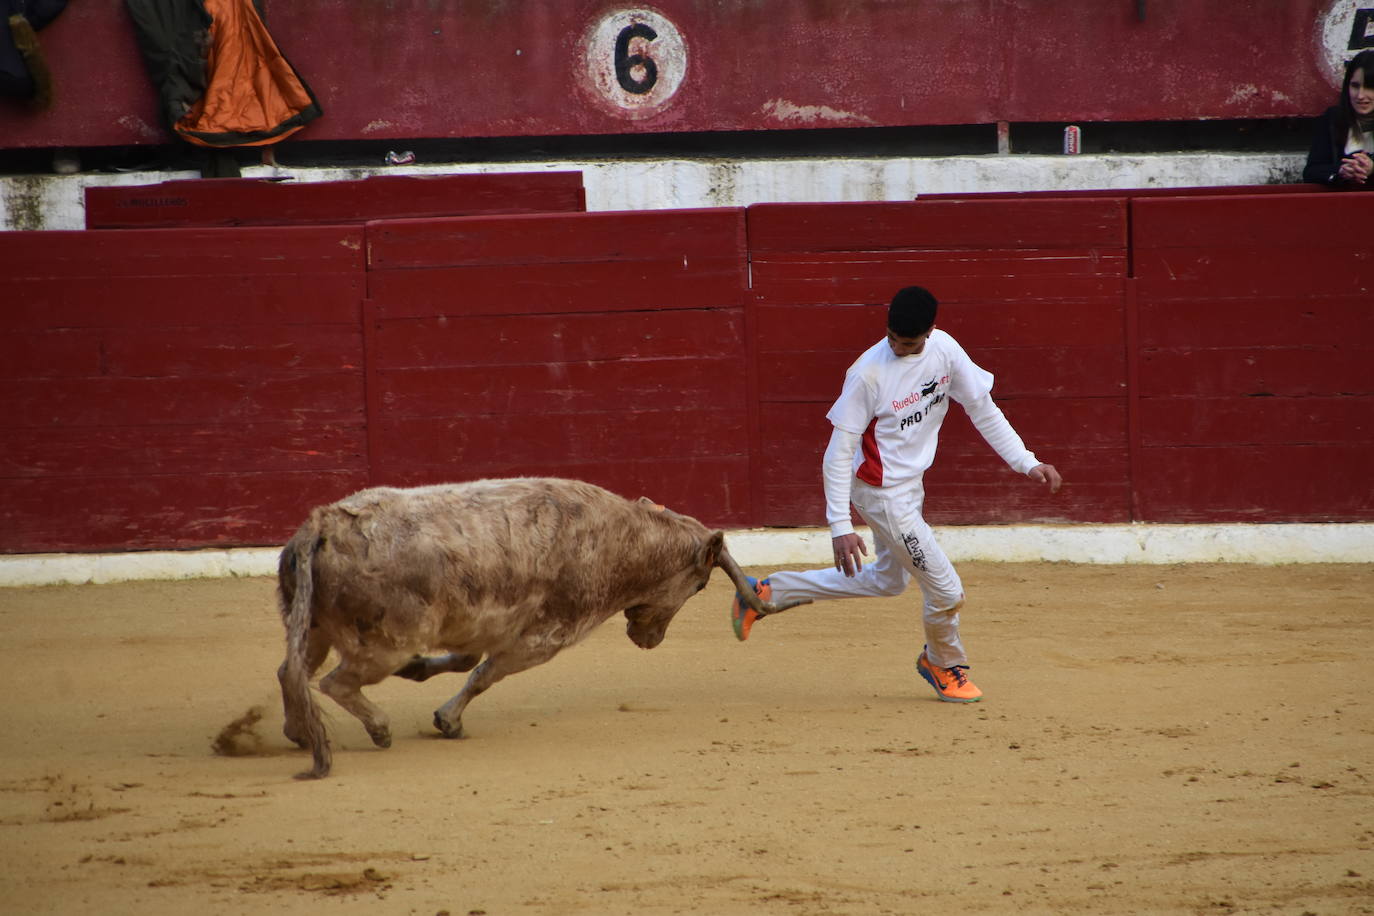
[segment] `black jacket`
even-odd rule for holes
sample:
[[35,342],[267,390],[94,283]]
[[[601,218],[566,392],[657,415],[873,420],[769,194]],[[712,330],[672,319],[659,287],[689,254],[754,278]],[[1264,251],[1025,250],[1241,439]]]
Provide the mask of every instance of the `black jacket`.
[[1337,182],[1337,175],[1350,128],[1340,107],[1332,106],[1318,119],[1317,128],[1303,173],[1303,181],[1340,189],[1374,189],[1374,174],[1362,185],[1353,185]]

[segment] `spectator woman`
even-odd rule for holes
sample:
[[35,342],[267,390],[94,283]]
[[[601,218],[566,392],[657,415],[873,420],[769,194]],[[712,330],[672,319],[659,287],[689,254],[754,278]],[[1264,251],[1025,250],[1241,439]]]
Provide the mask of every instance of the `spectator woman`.
[[1374,161],[1370,158],[1374,150],[1374,48],[1358,52],[1348,63],[1338,105],[1329,108],[1319,119],[1318,127],[1303,174],[1304,181],[1326,185],[1338,189],[1374,189]]

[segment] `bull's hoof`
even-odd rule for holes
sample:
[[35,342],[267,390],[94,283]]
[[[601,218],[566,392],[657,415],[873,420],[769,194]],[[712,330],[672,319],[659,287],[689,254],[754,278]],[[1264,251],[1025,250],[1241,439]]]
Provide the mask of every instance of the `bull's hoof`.
[[450,726],[437,711],[434,715],[434,726],[445,738],[452,739],[463,738],[463,731],[461,721]]
[[385,749],[390,747],[392,743],[392,736],[389,727],[382,726],[375,729],[368,728],[368,732],[375,746]]

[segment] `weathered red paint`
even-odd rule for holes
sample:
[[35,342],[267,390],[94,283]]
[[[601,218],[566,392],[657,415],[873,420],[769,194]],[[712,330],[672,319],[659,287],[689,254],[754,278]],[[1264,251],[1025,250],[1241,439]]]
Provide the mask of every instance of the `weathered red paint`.
[[[659,0],[649,5],[601,0],[439,3],[420,0],[266,0],[268,24],[278,43],[316,92],[325,114],[289,141],[489,137],[1064,121],[1072,122],[1256,118],[1316,115],[1335,97],[1331,43],[1346,40],[1340,28],[1327,35],[1331,10],[1374,8],[1364,0],[1149,0],[1143,20],[1131,0],[843,0],[723,2],[716,0]],[[72,4],[40,37],[56,78],[56,105],[37,115],[11,103],[0,106],[0,143],[7,147],[157,144],[171,139],[157,115],[154,89],[142,68],[125,6],[115,0]],[[631,39],[624,60],[647,59],[658,69],[658,81],[681,80],[669,97],[644,108],[641,95],[616,89],[612,46],[588,53],[602,17],[644,9],[672,25],[674,39]],[[644,83],[647,71],[630,66],[624,74],[631,84]]]

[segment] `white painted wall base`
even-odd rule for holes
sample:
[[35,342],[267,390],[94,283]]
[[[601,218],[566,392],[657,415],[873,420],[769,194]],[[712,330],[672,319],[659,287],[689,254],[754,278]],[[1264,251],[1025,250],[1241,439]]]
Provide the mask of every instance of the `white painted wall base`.
[[[582,171],[589,211],[745,206],[767,202],[901,201],[936,193],[1247,185],[1300,182],[1305,156],[1286,153],[1182,153],[1121,155],[995,155],[928,157],[757,159],[706,158],[540,161],[333,168],[254,166],[242,168],[243,177],[288,179],[303,182],[354,180],[374,175],[424,175],[526,171]],[[195,171],[12,176],[0,179],[0,230],[79,230],[85,227],[84,190],[87,186],[144,185],[199,177]]]
[[[963,526],[936,528],[941,544],[954,561],[1055,562],[1094,564],[1248,563],[1268,565],[1288,563],[1374,563],[1374,523],[1349,524]],[[0,587],[103,584],[123,581],[275,576],[278,548],[241,548],[216,550],[88,554],[17,555],[0,557]],[[817,567],[832,562],[828,529],[746,529],[727,533],[727,545],[738,562],[747,567]],[[872,543],[870,531],[859,529],[867,542]]]

